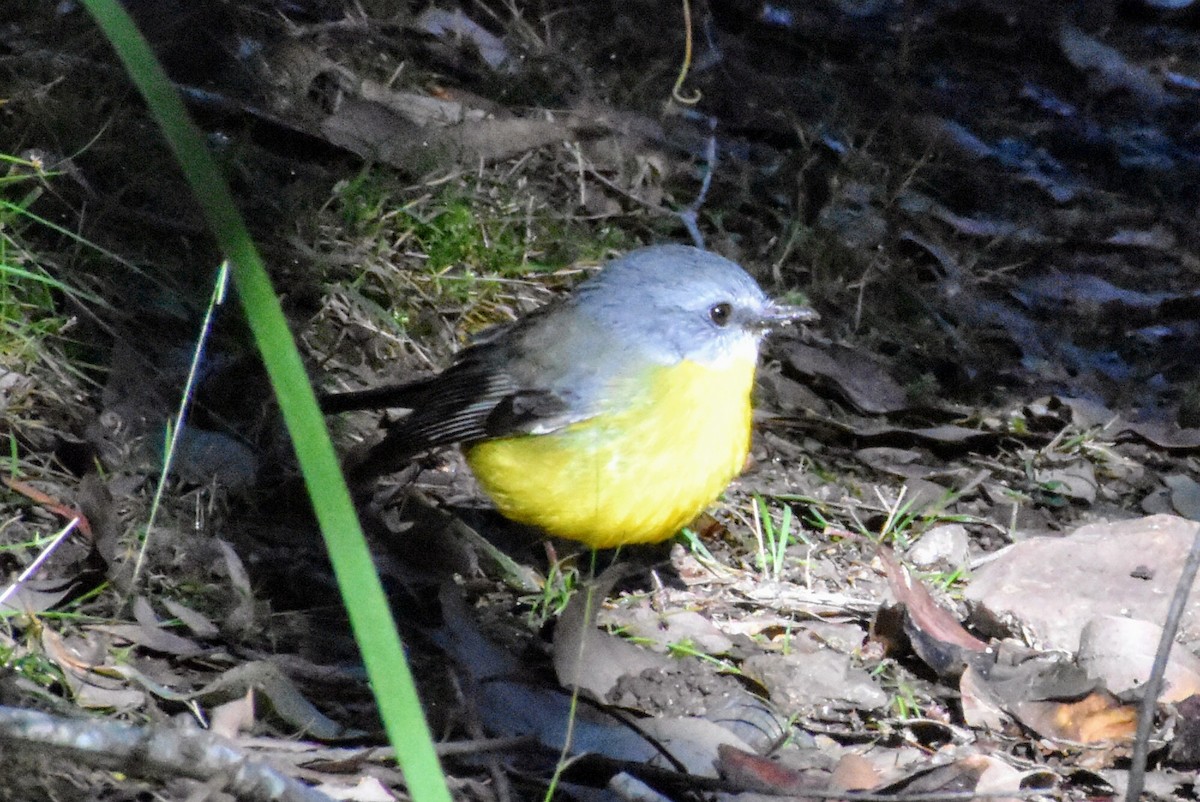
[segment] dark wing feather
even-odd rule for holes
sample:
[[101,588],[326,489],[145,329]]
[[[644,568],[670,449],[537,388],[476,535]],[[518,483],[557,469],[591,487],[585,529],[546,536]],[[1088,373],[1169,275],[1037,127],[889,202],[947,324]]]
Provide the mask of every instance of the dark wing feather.
[[494,405],[485,422],[485,434],[487,438],[497,438],[519,434],[544,433],[576,420],[578,416],[571,416],[574,394],[563,391],[553,392],[546,390],[522,390],[506,396]]
[[548,432],[590,416],[594,411],[579,402],[580,387],[593,380],[593,371],[580,369],[573,357],[584,344],[594,348],[599,335],[590,321],[572,318],[569,325],[540,325],[564,306],[552,304],[462,351],[454,364],[443,373],[413,383],[327,396],[321,400],[324,412],[371,408],[404,407],[412,412],[389,427],[386,435],[351,472],[355,480],[364,480],[400,469],[418,453],[436,447],[523,434]]
[[[406,388],[401,406],[412,409],[411,413],[390,426],[385,438],[370,450],[364,461],[352,469],[353,478],[362,481],[398,470],[419,453],[437,447],[499,437],[529,431],[534,414],[539,418],[553,412],[561,414],[567,406],[550,392],[522,389],[508,371],[491,369],[476,360],[457,364],[438,376],[420,382],[419,386]],[[386,396],[393,404],[400,396],[393,394]],[[522,410],[521,414],[510,412],[515,408]]]
[[412,409],[414,405],[413,399],[421,396],[426,386],[439,378],[435,376],[430,379],[423,379],[401,384],[386,385],[362,390],[332,393],[318,393],[318,402],[322,412],[326,415],[359,410],[376,410],[394,408]]

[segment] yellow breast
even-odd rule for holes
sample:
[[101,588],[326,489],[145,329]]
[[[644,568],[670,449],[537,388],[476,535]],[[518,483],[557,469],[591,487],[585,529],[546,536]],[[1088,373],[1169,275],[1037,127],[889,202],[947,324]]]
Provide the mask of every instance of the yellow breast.
[[752,356],[715,369],[688,360],[671,367],[655,367],[638,383],[642,390],[624,407],[552,433],[486,441],[468,449],[466,457],[481,486],[507,518],[540,527],[549,534],[581,542],[594,548],[661,541],[671,536],[706,508],[742,468],[750,445],[751,394],[756,360]]

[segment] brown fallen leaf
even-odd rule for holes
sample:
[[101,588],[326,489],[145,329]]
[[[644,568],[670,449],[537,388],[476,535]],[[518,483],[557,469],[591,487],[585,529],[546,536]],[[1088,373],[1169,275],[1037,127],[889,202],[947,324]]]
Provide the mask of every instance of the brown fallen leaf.
[[104,658],[101,648],[89,648],[96,656],[85,656],[70,646],[55,632],[48,627],[43,627],[41,642],[46,655],[60,668],[64,684],[69,688],[75,703],[84,708],[126,711],[141,707],[146,702],[146,696],[142,691],[128,687],[127,683],[107,666],[100,663]]
[[[1024,781],[1040,772],[1022,772],[1000,759],[992,755],[976,755],[964,759],[982,768],[977,782],[973,790],[982,796],[993,797],[995,802],[1013,802],[1026,796],[1022,792]],[[1014,797],[1002,797],[1002,793],[1012,793]],[[1046,772],[1045,775],[1052,778],[1052,774]]]
[[829,781],[829,791],[864,791],[874,788],[882,781],[877,769],[870,761],[858,754],[850,753],[842,756],[835,767]]
[[362,734],[348,729],[325,715],[307,699],[293,681],[278,667],[268,661],[252,661],[231,668],[205,687],[191,693],[189,697],[211,705],[239,699],[252,690],[256,692],[262,709],[271,711],[277,718],[313,738],[330,739]]
[[636,675],[649,668],[666,669],[671,666],[671,659],[598,629],[595,618],[603,601],[625,570],[615,566],[608,569],[572,597],[556,624],[553,645],[553,664],[557,678],[564,688],[576,688],[603,702],[621,677],[627,674]]
[[204,615],[177,601],[167,598],[162,598],[162,603],[174,617],[179,619],[195,636],[209,638],[219,635],[219,629]]
[[786,364],[806,378],[822,380],[834,384],[857,409],[868,414],[884,414],[904,410],[910,406],[907,395],[902,387],[886,373],[881,362],[862,351],[843,346],[832,346],[820,349],[797,342],[788,342],[784,356]]
[[1174,729],[1174,735],[1169,746],[1169,755],[1171,762],[1180,768],[1193,770],[1200,766],[1200,696],[1193,696],[1178,703],[1176,707],[1177,718]]
[[91,671],[103,658],[103,649],[97,644],[90,644],[87,655],[80,654],[79,650],[68,645],[58,633],[49,627],[42,627],[41,642],[45,654],[65,672],[77,673]]
[[946,764],[923,768],[881,789],[876,789],[877,793],[902,793],[906,795],[935,796],[939,793],[973,791],[988,767],[986,763],[977,759],[977,755],[957,760]]
[[1096,744],[1104,742],[1124,742],[1132,739],[1136,727],[1137,709],[1135,705],[1123,705],[1109,692],[1097,690],[1077,701],[1029,701],[1016,703],[1012,711],[1022,723],[1043,737],[1086,744]]
[[224,564],[235,593],[236,605],[225,616],[223,623],[225,630],[241,634],[247,634],[256,631],[256,606],[249,576],[239,556],[230,544],[218,539],[216,543],[224,559]]
[[921,582],[913,579],[887,547],[880,547],[878,554],[884,565],[886,577],[893,594],[905,611],[905,630],[917,655],[940,675],[958,675],[966,662],[964,653],[987,652],[987,644],[968,633],[951,613],[938,605]]
[[983,729],[995,732],[1002,731],[1009,718],[1001,701],[978,670],[968,664],[959,680],[960,703],[964,721],[972,729]]
[[821,787],[811,776],[786,766],[776,761],[726,745],[720,745],[718,749],[717,769],[720,775],[730,782],[748,791],[781,795],[797,795],[806,790],[815,791]]
[[89,521],[78,508],[72,507],[26,483],[13,477],[0,477],[4,484],[14,491],[45,507],[51,512],[68,521],[78,517],[79,521],[77,528],[91,540],[93,536],[93,532]]
[[[921,769],[903,778],[874,789],[875,794],[936,798],[940,794],[963,794],[976,793],[978,797],[1001,802],[1015,802],[1028,796],[1029,787],[1051,788],[1056,777],[1053,773],[1043,770],[1020,772],[1005,762],[1001,757],[985,754],[969,754],[949,763]],[[1010,791],[1013,797],[1002,796]]]

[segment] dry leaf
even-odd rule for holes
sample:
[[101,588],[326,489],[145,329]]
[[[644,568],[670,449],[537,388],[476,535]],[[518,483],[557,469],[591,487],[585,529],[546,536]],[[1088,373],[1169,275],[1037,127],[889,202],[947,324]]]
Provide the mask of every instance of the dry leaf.
[[623,571],[615,566],[575,593],[560,617],[555,629],[553,645],[553,663],[558,680],[564,688],[579,688],[602,702],[621,677],[627,674],[638,674],[649,668],[666,669],[672,665],[670,659],[598,629],[595,622],[599,607]]
[[998,732],[1002,730],[1008,718],[1001,703],[987,682],[974,667],[968,665],[960,677],[959,687],[963,717],[967,725],[974,729],[984,729]]
[[988,645],[967,632],[955,616],[937,604],[921,582],[912,578],[887,547],[880,547],[879,552],[892,593],[905,610],[905,630],[917,654],[941,676],[958,675],[966,663],[966,653],[985,652]]
[[778,762],[735,747],[722,745],[718,747],[718,760],[716,765],[720,775],[730,782],[746,790],[779,795],[796,795],[805,790],[817,790],[818,785],[809,777]]
[[192,656],[204,651],[202,647],[190,640],[158,627],[151,627],[138,624],[107,624],[88,627],[89,630],[105,633],[126,641],[161,653],[184,657]]
[[181,603],[168,598],[162,598],[162,603],[174,617],[178,618],[193,634],[199,637],[211,638],[219,634],[218,628],[205,616]]
[[841,757],[835,767],[829,782],[829,791],[864,791],[874,788],[881,782],[881,778],[875,766],[865,758],[858,754],[848,753]]
[[367,776],[361,778],[357,784],[353,786],[334,785],[329,783],[323,783],[315,788],[316,790],[335,800],[344,800],[348,802],[393,802],[397,798],[375,777]]
[[1096,691],[1075,702],[1035,701],[1020,702],[1015,705],[1013,711],[1020,721],[1043,737],[1086,744],[1131,740],[1136,726],[1137,708],[1132,705],[1122,705],[1111,694],[1101,691]]
[[219,735],[232,739],[242,732],[251,730],[255,722],[254,690],[250,687],[243,696],[217,706],[212,710],[210,716],[210,730]]

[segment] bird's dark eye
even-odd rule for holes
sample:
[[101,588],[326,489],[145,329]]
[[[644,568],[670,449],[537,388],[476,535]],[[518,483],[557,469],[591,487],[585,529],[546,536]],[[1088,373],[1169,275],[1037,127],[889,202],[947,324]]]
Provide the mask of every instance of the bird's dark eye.
[[712,322],[718,326],[723,327],[729,323],[732,315],[732,305],[727,302],[721,302],[712,306],[709,311],[709,315]]

